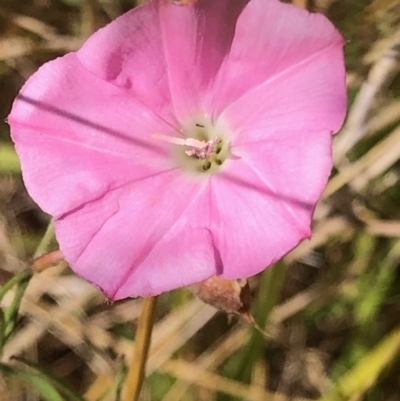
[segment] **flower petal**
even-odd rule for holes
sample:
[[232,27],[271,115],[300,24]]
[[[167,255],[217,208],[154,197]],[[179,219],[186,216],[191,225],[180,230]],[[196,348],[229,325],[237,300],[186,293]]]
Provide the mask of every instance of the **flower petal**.
[[158,7],[158,1],[151,1],[144,5],[139,6],[121,16],[93,34],[78,52],[77,56],[86,69],[97,75],[102,79],[124,89],[132,95],[158,113],[160,117],[172,122],[176,120],[171,105],[171,99],[168,76],[163,47],[163,42],[159,20]]
[[182,227],[182,224],[178,224],[155,246],[143,263],[128,276],[126,280],[114,295],[113,299],[122,299],[127,297],[146,296],[154,296],[166,291],[190,285],[207,279],[216,274],[216,264],[214,247],[210,231],[204,228],[194,228],[190,226]]
[[147,108],[138,102],[125,91],[101,80],[86,70],[73,53],[43,65],[29,80],[14,103],[9,119],[11,133],[21,160],[25,184],[29,192],[42,209],[53,215],[58,216],[101,196],[108,190],[159,172],[172,168],[169,155],[163,142],[154,140],[150,133],[169,133],[172,129]]
[[[292,5],[282,3],[277,0],[252,0],[245,8],[239,18],[237,24],[233,44],[228,58],[221,69],[214,89],[210,97],[216,116],[229,105],[236,102],[244,95],[252,92],[260,86],[265,86],[265,93],[283,97],[287,94],[274,93],[275,87],[269,87],[269,82],[277,80],[285,80],[295,72],[315,63],[322,57],[327,64],[319,74],[330,81],[342,86],[336,88],[339,96],[344,100],[344,76],[343,58],[341,51],[343,44],[343,39],[333,26],[323,15],[310,13]],[[315,78],[311,74],[312,66],[307,75],[307,85]],[[249,105],[243,101],[240,105],[246,104],[245,110],[250,109],[254,104]],[[267,96],[259,100],[260,105]],[[328,66],[330,60],[335,65]],[[253,96],[259,96],[262,90]],[[234,114],[234,110],[230,110],[230,114]],[[235,105],[235,111],[240,107]]]
[[[187,4],[177,4],[173,1],[159,1],[160,9],[160,20],[172,98],[176,114],[181,120],[201,111],[203,98],[214,81],[216,75],[223,61],[227,56],[230,49],[235,29],[235,23],[243,8],[249,0],[200,0]],[[212,110],[203,110],[208,113]]]
[[215,270],[210,235],[206,230],[189,231],[190,223],[185,217],[185,211],[196,198],[203,187],[199,181],[185,178],[175,171],[166,172],[123,188],[108,192],[105,196],[90,203],[68,215],[56,220],[56,232],[61,250],[76,273],[93,283],[112,299],[152,295],[209,277]]
[[[246,164],[244,160],[237,159],[230,162],[228,170],[212,179],[212,209],[210,217],[210,228],[215,246],[219,253],[222,263],[221,277],[229,279],[245,278],[258,273],[276,261],[293,248],[303,239],[309,237],[311,232],[310,227],[314,205],[305,203],[301,200],[286,196],[273,188],[251,167]],[[296,212],[307,215],[308,219],[299,220],[292,215]]]
[[338,131],[343,123],[346,112],[346,91],[341,46],[332,46],[319,53],[302,64],[282,75],[264,83],[243,96],[224,111],[221,118],[228,120],[233,132],[233,142],[237,145],[250,141],[264,141],[273,139],[290,132],[327,131],[334,133]]
[[[332,168],[332,137],[330,131],[302,132],[295,132],[291,131],[285,135],[266,141],[247,142],[233,149],[234,154],[250,167],[267,187],[271,189],[286,210],[301,227],[309,227],[311,215],[315,205],[325,187]],[[263,132],[264,128],[259,128],[261,137]]]

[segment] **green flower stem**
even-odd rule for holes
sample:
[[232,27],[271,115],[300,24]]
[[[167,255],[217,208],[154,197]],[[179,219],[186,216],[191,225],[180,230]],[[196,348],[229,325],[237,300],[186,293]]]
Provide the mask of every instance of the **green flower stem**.
[[145,370],[149,348],[150,347],[152,330],[153,328],[157,297],[143,298],[142,311],[139,319],[135,342],[135,348],[134,352],[125,381],[125,387],[123,397],[123,401],[138,401],[145,374]]
[[54,230],[53,219],[51,219],[44,234],[42,239],[37,248],[33,256],[34,259],[40,256],[47,251],[49,246],[53,240],[55,235]]

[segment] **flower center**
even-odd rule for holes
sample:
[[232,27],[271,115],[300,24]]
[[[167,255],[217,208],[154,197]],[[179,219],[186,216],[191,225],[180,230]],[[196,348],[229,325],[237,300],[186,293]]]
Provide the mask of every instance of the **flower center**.
[[223,131],[220,127],[212,125],[207,120],[190,125],[183,130],[184,137],[182,146],[177,146],[174,152],[178,162],[182,168],[188,171],[196,173],[215,173],[219,170],[229,156],[230,150],[230,145],[225,136]]
[[212,174],[218,172],[230,154],[230,142],[226,139],[225,130],[221,129],[218,125],[214,125],[207,121],[203,121],[189,124],[181,130],[182,137],[172,137],[161,135],[155,135],[156,138],[161,139],[173,144],[172,151],[172,156],[183,170],[197,174]]

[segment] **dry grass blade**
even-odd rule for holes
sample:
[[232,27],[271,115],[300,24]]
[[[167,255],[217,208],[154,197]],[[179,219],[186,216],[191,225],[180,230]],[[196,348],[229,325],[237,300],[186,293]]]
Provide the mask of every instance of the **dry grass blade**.
[[397,30],[392,36],[387,46],[381,53],[379,58],[370,70],[367,80],[362,86],[349,113],[347,121],[343,129],[335,142],[335,162],[338,166],[347,153],[365,134],[370,112],[375,103],[377,95],[389,81],[393,79],[399,70],[400,66],[399,60],[400,38],[400,30]]
[[[148,373],[155,371],[166,361],[210,320],[218,311],[214,308],[208,305],[203,304],[200,300],[194,299],[179,311],[168,317],[155,326],[153,336],[153,340],[148,363]],[[171,329],[173,326],[173,332]]]
[[399,159],[400,155],[400,128],[396,128],[390,135],[377,145],[372,148],[368,153],[350,165],[343,167],[339,174],[331,179],[324,193],[324,196],[330,196],[344,186],[344,185],[349,184],[357,190],[359,190],[365,186],[370,180],[387,169]]
[[[272,398],[275,401],[287,401],[287,397],[283,394],[267,392],[263,387],[258,387],[254,385],[251,387],[247,385],[238,383],[237,381],[231,380],[215,374],[209,373],[198,367],[193,363],[183,362],[185,361],[170,360],[161,367],[162,371],[170,374],[179,379],[200,387],[216,392],[224,393],[237,398],[250,401],[264,401]],[[299,397],[292,397],[291,401],[309,401],[311,400]]]

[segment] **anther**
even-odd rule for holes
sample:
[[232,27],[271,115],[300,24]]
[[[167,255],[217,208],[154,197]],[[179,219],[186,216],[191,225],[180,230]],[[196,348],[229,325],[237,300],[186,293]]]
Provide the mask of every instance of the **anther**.
[[204,171],[208,171],[211,167],[212,163],[211,165],[211,162],[207,161],[209,162],[205,162],[207,163],[203,164],[202,169]]

